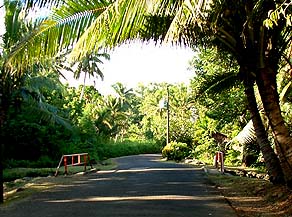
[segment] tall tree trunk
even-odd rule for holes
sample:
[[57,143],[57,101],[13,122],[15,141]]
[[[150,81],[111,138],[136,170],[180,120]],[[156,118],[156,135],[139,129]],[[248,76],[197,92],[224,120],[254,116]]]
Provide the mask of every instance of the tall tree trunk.
[[248,105],[254,127],[256,133],[257,141],[260,147],[261,152],[262,152],[265,163],[269,176],[270,181],[274,184],[282,184],[285,182],[284,177],[284,175],[281,167],[280,162],[271,145],[268,139],[268,136],[261,118],[256,100],[253,86],[254,82],[249,80],[248,75],[246,76],[244,81],[245,93],[248,100]]
[[11,98],[11,95],[13,84],[11,77],[5,73],[4,74],[5,70],[3,67],[1,70],[0,68],[0,203],[4,203],[4,183],[3,176],[4,164],[3,166],[4,158],[4,147],[5,149],[4,142],[4,135],[3,131],[7,120],[7,116]]
[[4,150],[3,141],[3,129],[6,117],[5,101],[4,88],[4,81],[2,78],[3,74],[1,72],[0,83],[0,204],[4,202],[4,189],[3,170],[3,148]]
[[4,202],[4,187],[3,172],[3,148],[4,150],[3,146],[2,141],[1,139],[0,146],[0,186],[1,184],[0,189],[0,204]]
[[275,140],[275,145],[277,153],[279,157],[281,166],[284,174],[286,183],[289,188],[292,188],[292,138],[290,135],[282,117],[279,102],[279,96],[277,91],[276,78],[276,72],[271,68],[267,66],[261,69],[260,68],[257,78],[257,83],[258,87],[261,97],[264,109],[268,118]]

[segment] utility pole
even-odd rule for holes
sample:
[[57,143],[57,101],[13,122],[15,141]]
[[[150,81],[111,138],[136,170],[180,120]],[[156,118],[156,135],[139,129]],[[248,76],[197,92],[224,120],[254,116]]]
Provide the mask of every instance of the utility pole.
[[166,144],[169,144],[169,135],[170,129],[169,131],[170,127],[170,116],[169,101],[169,87],[167,84],[167,131]]
[[169,98],[170,98],[169,95],[169,87],[167,84],[167,95],[166,99],[164,98],[162,98],[159,102],[159,107],[162,111],[162,109],[166,109],[167,118],[167,122],[166,139],[166,143],[167,145],[170,141],[170,113]]

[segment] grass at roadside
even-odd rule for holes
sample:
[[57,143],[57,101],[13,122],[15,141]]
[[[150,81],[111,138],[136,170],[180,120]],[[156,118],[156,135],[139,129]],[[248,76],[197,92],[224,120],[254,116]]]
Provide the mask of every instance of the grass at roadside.
[[275,216],[292,216],[292,198],[291,191],[284,186],[278,185],[277,186],[273,185],[268,181],[260,179],[243,177],[235,176],[231,176],[215,174],[208,174],[209,179],[233,207],[239,216],[243,217],[248,216],[267,216],[271,217]]
[[4,169],[3,176],[5,182],[9,182],[13,181],[17,179],[20,179],[24,177],[34,177],[41,176],[39,177],[49,176],[54,174],[56,169],[54,168],[14,168],[10,169]]
[[[56,168],[19,168],[5,169],[3,174],[5,183],[4,182],[4,187],[6,202],[13,201],[18,198],[26,197],[37,191],[56,186],[56,183],[66,182],[67,179],[62,176],[64,173],[64,166],[59,169],[59,177],[53,177],[56,171]],[[116,166],[115,162],[109,159],[111,158],[123,156],[140,154],[153,153],[159,153],[161,150],[161,146],[153,141],[125,141],[121,142],[103,144],[99,144],[97,152],[98,152],[100,163],[93,166],[98,170],[109,170],[115,168]],[[75,167],[68,167],[69,176],[80,172],[84,171],[84,166],[77,166]]]
[[[78,166],[74,167],[70,167],[68,171],[68,175],[64,177],[64,168],[61,167],[58,177],[54,177],[55,172],[57,168],[23,168],[5,169],[4,173],[4,177],[8,180],[4,184],[4,191],[5,203],[3,204],[8,204],[18,199],[24,198],[29,196],[34,193],[44,190],[61,185],[68,184],[71,182],[74,175],[84,171],[84,166]],[[109,159],[110,160],[103,161],[102,164],[96,164],[92,166],[97,170],[108,170],[113,169],[117,166],[115,162]],[[86,168],[89,170],[90,166]]]
[[[4,169],[3,176],[5,182],[9,182],[13,181],[17,179],[20,179],[24,177],[43,177],[52,176],[56,173],[56,168],[12,168],[10,169]],[[106,160],[101,163],[92,166],[98,170],[103,170],[114,167],[114,162],[109,159],[107,160]],[[68,167],[68,172],[69,174],[73,174],[84,171],[84,166],[75,166],[73,167]],[[64,167],[60,167],[58,175],[63,175],[64,173]],[[87,169],[90,169],[90,166],[87,166]]]

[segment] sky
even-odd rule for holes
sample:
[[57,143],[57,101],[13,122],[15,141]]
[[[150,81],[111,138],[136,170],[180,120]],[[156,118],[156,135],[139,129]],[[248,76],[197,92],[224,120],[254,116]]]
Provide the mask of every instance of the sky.
[[[142,44],[138,42],[120,46],[109,52],[111,58],[109,61],[104,59],[104,63],[99,66],[104,75],[104,80],[98,79],[87,79],[86,84],[89,85],[93,85],[103,94],[110,94],[113,92],[111,85],[117,82],[121,82],[129,88],[134,88],[140,83],[147,84],[156,82],[158,83],[163,82],[172,83],[170,84],[185,82],[183,83],[188,83],[190,78],[194,77],[194,72],[188,70],[189,62],[195,54],[190,48],[180,47],[173,47],[169,45],[157,46],[153,43]],[[67,81],[61,80],[71,86],[78,86],[79,84],[83,84],[83,80],[82,76],[77,82],[73,77],[71,73],[66,73]],[[0,10],[0,35],[4,33],[4,11],[2,7]],[[4,1],[0,0],[0,7]]]
[[[111,85],[117,82],[120,82],[128,88],[135,88],[140,83],[144,84],[165,82],[173,84],[178,83],[189,83],[190,78],[194,77],[194,72],[188,70],[190,61],[194,55],[194,52],[189,48],[166,46],[157,46],[153,43],[146,44],[136,43],[131,44],[122,45],[110,52],[110,60],[104,60],[104,63],[99,66],[104,75],[104,78],[103,82],[100,78],[87,80],[85,84],[94,85],[103,94],[108,94],[112,93]],[[78,82],[72,78],[71,73],[67,73],[68,83],[73,86],[78,86],[79,84],[83,84],[83,78],[80,78]]]

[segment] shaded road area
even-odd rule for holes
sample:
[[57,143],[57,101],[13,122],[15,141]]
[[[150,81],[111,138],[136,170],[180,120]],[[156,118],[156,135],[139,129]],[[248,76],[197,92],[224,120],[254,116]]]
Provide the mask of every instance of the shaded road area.
[[29,198],[10,206],[0,208],[0,217],[57,217],[61,216],[120,217],[147,217],[197,217],[202,216],[232,217],[237,215],[233,210],[220,195],[215,188],[207,184],[207,179],[202,169],[180,164],[160,162],[160,155],[140,155],[119,158],[115,159],[119,166],[116,170],[110,171],[101,171],[83,176],[79,177],[73,177],[72,182],[68,185],[60,186],[49,191],[36,194]]

